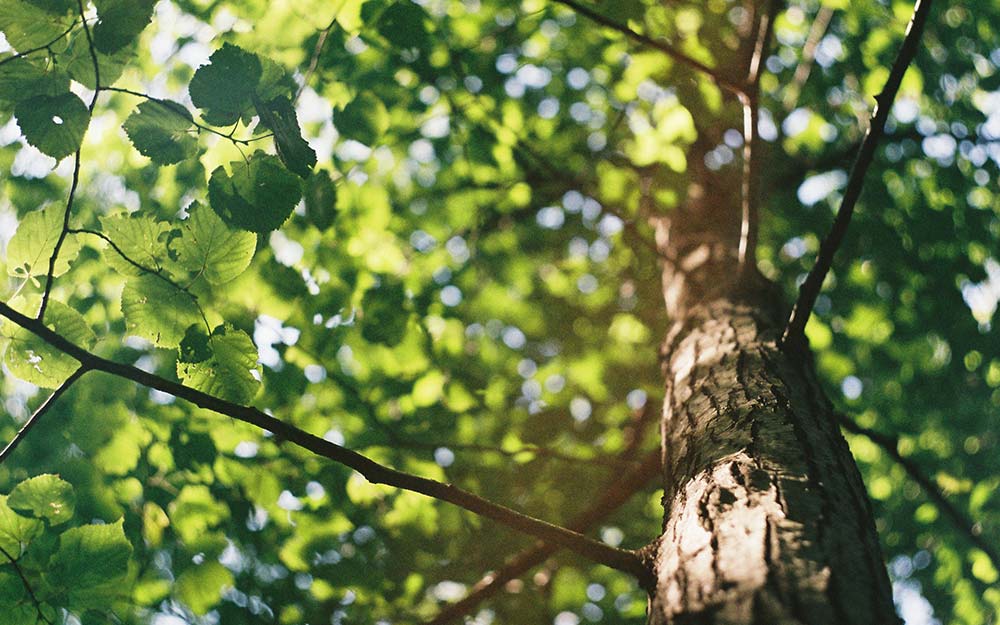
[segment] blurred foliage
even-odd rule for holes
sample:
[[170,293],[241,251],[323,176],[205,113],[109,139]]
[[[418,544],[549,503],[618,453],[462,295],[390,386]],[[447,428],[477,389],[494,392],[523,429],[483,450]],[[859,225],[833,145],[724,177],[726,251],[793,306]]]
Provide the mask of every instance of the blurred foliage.
[[[86,33],[70,0],[0,0],[0,237],[6,268],[2,299],[32,315],[36,311],[72,179],[75,150],[81,148],[80,178],[46,321],[101,355],[267,410],[282,420],[410,472],[449,482],[557,523],[586,508],[626,465],[611,466],[642,413],[662,397],[656,347],[666,328],[657,267],[641,210],[671,210],[685,195],[690,169],[705,167],[728,188],[739,179],[740,107],[702,76],[550,2],[457,0],[147,1],[94,0]],[[45,619],[87,623],[404,623],[425,620],[530,541],[433,499],[383,488],[252,428],[106,375],[89,373],[66,393],[0,470],[0,538],[37,594]],[[902,454],[916,461],[992,543],[1000,542],[1000,341],[994,324],[1000,291],[1000,38],[996,3],[938,6],[895,108],[848,237],[807,330],[822,377],[837,405],[867,426],[900,436]],[[762,83],[762,269],[793,296],[832,217],[870,107],[902,38],[911,4],[885,0],[797,0],[780,15]],[[997,571],[878,447],[862,437],[850,440],[866,478],[902,612],[910,623],[995,624],[1000,608]],[[630,578],[563,554],[483,606],[476,622],[643,623],[645,598]],[[744,5],[728,0],[668,3],[624,0],[592,4],[629,28],[672,42],[693,58],[724,68],[739,44]],[[76,365],[5,322],[0,440],[7,440]],[[657,535],[663,512],[653,483],[598,529],[604,541],[636,548]],[[34,623],[39,614],[12,565],[0,560],[0,604],[5,622]],[[656,425],[643,423],[641,451],[657,447]],[[732,201],[720,182],[717,201]]]

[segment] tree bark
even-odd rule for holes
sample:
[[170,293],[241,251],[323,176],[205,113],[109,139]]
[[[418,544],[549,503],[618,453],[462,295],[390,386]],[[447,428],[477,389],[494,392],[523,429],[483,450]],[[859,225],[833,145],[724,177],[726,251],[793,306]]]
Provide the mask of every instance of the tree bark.
[[665,516],[661,536],[646,552],[655,579],[649,598],[649,624],[871,624],[898,623],[865,487],[829,403],[818,383],[806,345],[778,345],[787,313],[776,288],[753,268],[741,271],[735,259],[732,211],[708,206],[696,188],[696,201],[657,224],[667,311],[672,322],[663,348],[666,395],[661,427]]

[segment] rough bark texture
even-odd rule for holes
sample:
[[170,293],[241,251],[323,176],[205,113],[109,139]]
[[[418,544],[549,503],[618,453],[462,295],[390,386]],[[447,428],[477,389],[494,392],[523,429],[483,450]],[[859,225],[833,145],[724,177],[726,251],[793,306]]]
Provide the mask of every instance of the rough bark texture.
[[702,202],[693,202],[681,213],[659,223],[658,242],[664,257],[664,296],[673,325],[664,344],[665,403],[662,423],[665,515],[662,534],[650,555],[656,583],[650,594],[649,619],[650,624],[878,624],[897,623],[870,505],[858,470],[815,376],[810,356],[805,346],[779,348],[778,340],[786,318],[775,289],[754,270],[740,272],[723,226],[732,224],[731,216],[697,208]]

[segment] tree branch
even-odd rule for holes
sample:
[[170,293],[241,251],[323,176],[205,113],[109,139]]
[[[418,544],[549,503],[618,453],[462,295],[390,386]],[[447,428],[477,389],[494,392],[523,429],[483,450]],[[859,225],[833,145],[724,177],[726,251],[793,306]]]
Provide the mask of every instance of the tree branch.
[[55,266],[62,246],[69,231],[69,221],[74,200],[80,177],[81,151],[79,147],[74,154],[74,167],[72,175],[71,184],[66,203],[61,231],[49,259],[45,285],[37,317],[40,321],[44,320],[44,314],[47,307],[54,281]]
[[75,371],[57,388],[53,392],[35,411],[24,424],[11,441],[0,452],[0,464],[2,464],[7,458],[27,436],[31,430],[37,423],[51,408],[58,399],[84,374],[88,371],[86,367],[80,367]]
[[[499,592],[507,582],[518,578],[558,551],[558,545],[541,542],[513,556],[498,570],[486,575],[475,584],[464,598],[443,608],[441,612],[425,625],[444,625],[456,621]],[[602,498],[571,521],[567,527],[579,532],[586,531],[626,503],[634,494],[660,472],[660,451],[655,449],[642,458],[641,464],[618,478],[605,490]]]
[[786,110],[792,110],[795,106],[802,89],[808,79],[815,61],[816,50],[826,31],[835,12],[830,5],[823,4],[815,17],[802,52],[802,57],[795,71],[792,83],[786,90],[783,104]]
[[23,571],[18,563],[17,559],[12,556],[6,549],[0,546],[0,553],[9,561],[23,585],[37,612],[38,618],[48,625],[52,625],[52,621],[48,618],[44,614],[40,603]]
[[54,44],[61,40],[73,30],[76,26],[76,20],[74,20],[68,28],[59,35],[50,41],[37,47],[28,49],[23,52],[16,53],[9,57],[0,60],[0,66],[12,61],[19,59],[43,50],[47,50]]
[[964,536],[976,547],[983,551],[991,560],[995,568],[1000,569],[1000,550],[983,537],[976,524],[954,505],[934,482],[924,474],[916,463],[899,452],[897,438],[859,425],[854,421],[845,415],[837,415],[843,428],[853,433],[863,435],[880,447],[898,464],[904,469],[908,476],[920,486],[937,507],[941,509],[958,532]]
[[569,549],[586,558],[635,576],[643,583],[649,583],[649,573],[634,552],[613,547],[573,531],[554,525],[492,502],[454,486],[387,467],[357,452],[311,434],[251,407],[238,405],[144,371],[132,366],[104,359],[74,344],[36,319],[30,318],[0,301],[0,314],[81,363],[86,368],[111,374],[186,400],[198,406],[258,427],[271,432],[280,440],[285,440],[356,471],[372,483],[393,486],[445,501],[485,517],[490,518],[518,531]]
[[865,175],[873,160],[877,145],[884,132],[884,128],[903,77],[916,54],[924,27],[931,8],[932,0],[917,0],[904,40],[882,92],[876,98],[876,105],[871,117],[870,125],[856,157],[839,210],[830,231],[823,241],[816,260],[805,281],[801,286],[798,299],[792,311],[781,343],[802,340],[804,329],[828,271],[831,267],[834,255],[842,243],[863,185]]
[[574,0],[551,0],[554,2],[568,7],[589,19],[601,25],[616,31],[636,42],[662,52],[676,61],[708,77],[721,88],[738,95],[743,93],[743,87],[729,80],[718,71],[678,50],[670,45],[637,32],[627,26],[617,22],[585,6]]
[[755,150],[757,139],[757,132],[761,70],[771,38],[774,22],[782,3],[778,0],[771,0],[768,12],[761,15],[757,22],[757,33],[752,54],[749,62],[745,89],[739,96],[743,111],[743,166],[741,190],[741,232],[738,253],[738,260],[742,270],[755,266],[754,262],[758,236],[759,219],[756,189],[756,181],[758,166]]

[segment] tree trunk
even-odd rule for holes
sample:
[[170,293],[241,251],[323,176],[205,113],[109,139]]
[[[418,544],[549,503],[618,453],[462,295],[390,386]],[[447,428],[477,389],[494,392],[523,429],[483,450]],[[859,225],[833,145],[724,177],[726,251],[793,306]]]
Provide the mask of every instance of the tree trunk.
[[664,344],[665,403],[662,424],[665,514],[662,535],[648,551],[655,580],[650,591],[649,624],[877,624],[898,623],[874,525],[871,507],[858,470],[815,375],[808,347],[777,344],[787,316],[776,288],[753,269],[741,272],[735,261],[731,233],[733,220],[720,209],[699,211],[697,202],[658,224],[658,244],[664,257],[663,282],[667,310],[673,323]]

